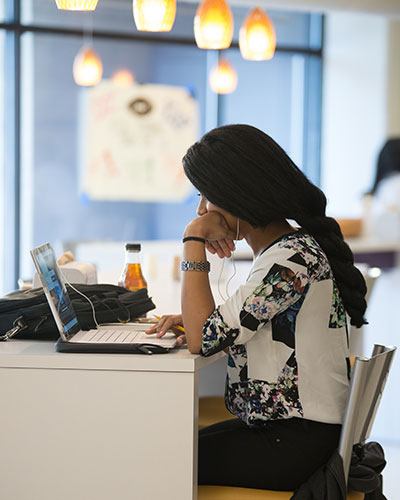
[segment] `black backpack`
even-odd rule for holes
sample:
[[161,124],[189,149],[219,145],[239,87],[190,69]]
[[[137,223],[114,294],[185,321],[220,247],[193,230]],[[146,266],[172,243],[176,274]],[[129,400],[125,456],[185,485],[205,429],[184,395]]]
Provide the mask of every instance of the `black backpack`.
[[[19,339],[46,340],[55,340],[60,336],[48,303],[42,288],[36,288],[30,290],[13,292],[0,299],[0,340],[6,340],[17,335]],[[90,298],[95,308],[97,323],[127,322],[144,315],[155,307],[145,288],[134,292],[121,287],[109,284],[98,284],[94,285],[74,284],[74,288]],[[69,295],[81,328],[87,330],[95,327],[92,308],[89,302],[67,284]]]

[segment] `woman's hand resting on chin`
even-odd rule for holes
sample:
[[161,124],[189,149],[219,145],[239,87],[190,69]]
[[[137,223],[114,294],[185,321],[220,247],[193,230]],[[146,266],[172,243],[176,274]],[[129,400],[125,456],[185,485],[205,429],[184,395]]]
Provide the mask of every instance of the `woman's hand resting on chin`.
[[[222,214],[216,211],[211,211],[198,217],[189,223],[186,228],[184,233],[184,237],[193,236],[201,237],[206,239],[206,247],[209,252],[213,254],[217,254],[220,258],[226,257],[230,258],[235,247],[234,240],[236,236],[235,232],[231,230]],[[243,239],[240,235],[238,239]]]

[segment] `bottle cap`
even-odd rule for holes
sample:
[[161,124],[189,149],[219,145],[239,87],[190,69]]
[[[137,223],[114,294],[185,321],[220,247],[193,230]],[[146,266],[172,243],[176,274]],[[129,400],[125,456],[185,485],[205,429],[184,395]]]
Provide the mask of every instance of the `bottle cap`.
[[141,249],[141,244],[139,243],[126,243],[125,248],[127,250],[136,251],[140,251]]

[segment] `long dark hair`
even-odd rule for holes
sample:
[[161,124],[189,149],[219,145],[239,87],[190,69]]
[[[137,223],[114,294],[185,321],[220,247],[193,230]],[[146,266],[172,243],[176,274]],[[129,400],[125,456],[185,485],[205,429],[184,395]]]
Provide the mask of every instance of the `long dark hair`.
[[381,181],[386,178],[389,177],[395,173],[400,173],[400,138],[394,138],[388,140],[382,148],[378,157],[375,180],[372,188],[369,194],[375,194],[376,191]]
[[281,219],[294,220],[315,238],[327,256],[345,308],[351,319],[351,324],[360,327],[365,323],[364,315],[366,308],[365,294],[366,288],[365,281],[360,271],[355,267],[352,251],[344,241],[340,228],[336,220],[325,215],[326,198],[323,192],[308,180],[279,145],[270,137],[256,128],[246,125],[230,125],[217,128],[204,135],[201,140],[190,147],[183,159],[184,170],[191,183],[211,202],[256,227],[264,227],[274,221]]

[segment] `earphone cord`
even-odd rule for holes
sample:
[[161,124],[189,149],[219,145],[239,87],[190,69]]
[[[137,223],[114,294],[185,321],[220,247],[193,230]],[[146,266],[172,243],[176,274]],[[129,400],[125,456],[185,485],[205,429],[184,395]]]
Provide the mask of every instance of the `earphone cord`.
[[95,324],[98,329],[99,327],[99,323],[98,323],[96,318],[95,309],[93,303],[90,299],[90,298],[78,290],[66,279],[64,275],[63,276],[64,280],[67,285],[71,287],[74,291],[86,299],[90,304],[92,309],[93,319]]
[[[221,268],[218,280],[218,291],[223,301],[226,301],[230,296],[228,288],[231,281],[235,276],[237,271],[234,256],[236,248],[235,244],[235,248],[232,252],[232,259],[233,269],[234,271],[232,275],[227,282],[225,287],[225,291],[227,296],[225,299],[223,296],[220,289],[220,281],[222,276],[222,272],[224,267],[225,257],[223,259]],[[237,218],[237,226],[236,237],[236,241],[238,241],[239,233],[239,218]]]
[[[234,256],[236,248],[236,243],[233,251],[232,252],[232,261],[233,269],[234,271],[232,275],[229,279],[226,284],[226,293],[229,298],[230,298],[230,296],[228,288],[230,283],[235,276],[237,272],[235,260]],[[239,218],[237,218],[237,228],[236,237],[235,241],[238,241],[239,235]]]
[[223,296],[223,295],[220,288],[220,283],[222,275],[223,269],[224,269],[225,257],[222,259],[222,263],[218,279],[218,291],[221,298],[224,302],[228,299]]

